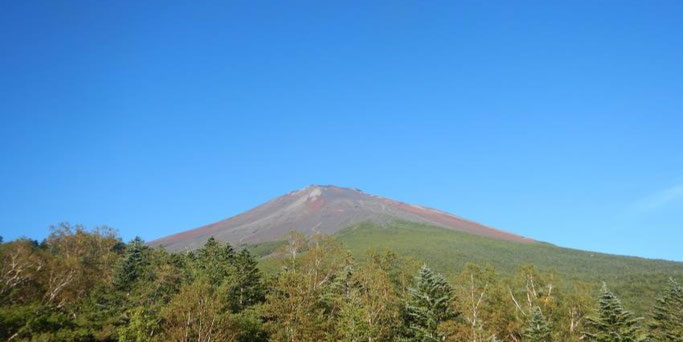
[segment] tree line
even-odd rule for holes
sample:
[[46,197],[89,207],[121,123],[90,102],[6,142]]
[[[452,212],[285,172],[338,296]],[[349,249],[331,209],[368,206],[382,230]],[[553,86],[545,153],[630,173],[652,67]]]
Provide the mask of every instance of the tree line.
[[501,276],[492,267],[469,264],[452,280],[413,260],[401,257],[390,251],[369,251],[366,258],[357,261],[332,237],[291,234],[286,244],[269,258],[275,258],[280,270],[272,274],[263,275],[256,260],[247,247],[237,250],[212,238],[201,248],[183,253],[169,253],[161,248],[151,248],[138,238],[124,244],[114,230],[105,227],[87,230],[83,227],[64,224],[54,228],[43,242],[24,239],[0,243],[0,339],[11,341],[278,341],[343,341],[347,342],[374,341],[515,341],[541,342],[562,341],[627,342],[634,341],[683,341],[683,290],[674,279],[663,289],[654,307],[641,318],[628,311],[606,284],[597,285],[575,281],[564,281],[553,271],[542,271],[531,265],[522,266],[514,276]]

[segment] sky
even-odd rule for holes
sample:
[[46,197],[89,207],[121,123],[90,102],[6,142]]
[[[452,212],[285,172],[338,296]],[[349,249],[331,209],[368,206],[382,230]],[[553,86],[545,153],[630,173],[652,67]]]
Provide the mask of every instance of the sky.
[[7,241],[22,236],[40,240],[47,236],[50,226],[61,222],[117,228],[125,241],[137,236],[150,240],[229,217],[280,195],[311,184],[330,184],[360,188],[368,193],[441,209],[500,229],[571,248],[683,261],[683,2],[679,1],[298,1],[21,1],[0,1],[0,235]]

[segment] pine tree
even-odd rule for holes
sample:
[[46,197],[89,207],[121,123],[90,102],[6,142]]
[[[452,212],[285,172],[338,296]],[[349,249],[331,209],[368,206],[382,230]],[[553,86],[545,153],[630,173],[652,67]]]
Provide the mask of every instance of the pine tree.
[[669,279],[669,287],[662,298],[658,298],[654,308],[653,316],[653,320],[650,325],[651,332],[652,336],[655,341],[662,341],[683,342],[683,290],[674,279]]
[[247,249],[242,249],[234,259],[234,264],[236,272],[235,278],[231,285],[230,297],[232,304],[232,311],[237,312],[261,302],[265,299],[265,289],[262,280],[261,274],[256,261]]
[[234,275],[234,269],[233,264],[235,256],[235,253],[232,247],[228,244],[223,245],[217,241],[214,237],[210,237],[202,248],[197,251],[197,266],[196,270],[198,273],[196,276],[208,278],[212,286],[218,286],[228,277]]
[[433,341],[443,341],[446,337],[444,332],[439,329],[440,324],[446,321],[457,317],[457,313],[452,310],[451,305],[453,298],[453,291],[442,275],[434,272],[425,265],[423,265],[416,278],[416,286],[409,289],[409,296],[405,308],[407,330],[404,337],[409,341],[418,341],[422,342]]
[[224,261],[228,262],[232,262],[235,256],[234,250],[230,244],[226,244],[224,245],[218,242],[212,235],[207,241],[203,247],[198,251],[198,257],[201,261],[205,262]]
[[144,257],[144,251],[148,248],[140,237],[137,237],[129,243],[123,256],[116,268],[113,281],[115,286],[120,290],[129,291],[133,283],[141,277],[144,271],[144,269],[150,262]]
[[640,318],[635,318],[631,312],[624,310],[620,301],[613,293],[609,291],[605,284],[603,284],[596,314],[587,318],[587,324],[589,331],[584,333],[586,340],[592,342],[634,342],[646,340],[646,336],[640,331],[639,324]]
[[537,306],[532,309],[531,313],[531,317],[529,319],[527,327],[524,332],[525,341],[534,342],[551,342],[551,330],[549,324],[538,306]]

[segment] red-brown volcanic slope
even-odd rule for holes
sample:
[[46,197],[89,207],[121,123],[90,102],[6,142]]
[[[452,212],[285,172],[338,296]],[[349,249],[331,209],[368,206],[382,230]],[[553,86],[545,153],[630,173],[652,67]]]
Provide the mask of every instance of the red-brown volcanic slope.
[[226,241],[235,245],[277,240],[283,238],[289,231],[294,230],[307,234],[319,233],[332,235],[342,229],[358,223],[370,221],[381,225],[392,221],[399,220],[432,225],[489,237],[519,242],[534,242],[534,240],[492,228],[434,209],[404,203],[364,193],[360,190],[333,186],[311,186],[286,194],[231,218],[149,242],[153,246],[163,246],[170,250],[198,249],[211,235],[221,241]]

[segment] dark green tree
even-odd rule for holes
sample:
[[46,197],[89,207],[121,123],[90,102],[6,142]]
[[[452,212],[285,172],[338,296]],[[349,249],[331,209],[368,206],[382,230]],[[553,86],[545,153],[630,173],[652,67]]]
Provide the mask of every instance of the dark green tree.
[[543,315],[539,307],[537,306],[532,309],[530,317],[523,335],[525,337],[525,341],[534,342],[551,342],[551,331],[549,323]]
[[670,279],[668,288],[666,292],[662,297],[658,298],[653,311],[653,320],[650,325],[652,338],[656,341],[662,341],[683,342],[683,290],[674,279]]
[[0,338],[7,341],[86,341],[86,334],[75,325],[71,317],[62,310],[58,310],[49,306],[38,304],[30,304],[4,307],[0,307]]
[[421,342],[434,341],[442,341],[446,338],[446,334],[439,326],[444,322],[456,318],[457,314],[451,307],[453,299],[453,290],[442,275],[434,272],[425,265],[423,265],[415,279],[415,287],[408,288],[408,297],[405,306],[405,322],[406,330],[404,334],[404,339],[408,341],[417,341]]
[[110,283],[99,284],[92,290],[87,298],[81,303],[78,314],[75,319],[76,324],[89,332],[93,339],[99,341],[109,341],[116,338],[118,328],[126,323],[126,318],[124,315],[124,311],[131,301],[131,297],[127,297],[120,291],[116,291]]
[[205,244],[196,254],[196,266],[197,276],[208,278],[211,286],[219,286],[228,277],[234,275],[235,270],[233,266],[235,255],[233,248],[228,244],[223,245],[217,241],[214,237],[210,237]]
[[639,326],[639,322],[642,318],[635,318],[632,313],[624,309],[619,299],[603,284],[601,295],[599,299],[597,312],[593,316],[589,316],[586,323],[588,330],[585,334],[585,340],[592,342],[634,342],[646,340],[646,335],[642,333]]
[[137,237],[128,244],[124,255],[117,265],[114,274],[113,284],[118,290],[129,291],[131,288],[133,283],[140,278],[149,264],[149,259],[148,261],[144,254],[146,249],[149,249],[140,237]]
[[229,295],[233,312],[237,312],[261,302],[265,299],[265,289],[257,262],[246,248],[240,251],[234,258],[235,275],[230,287]]

